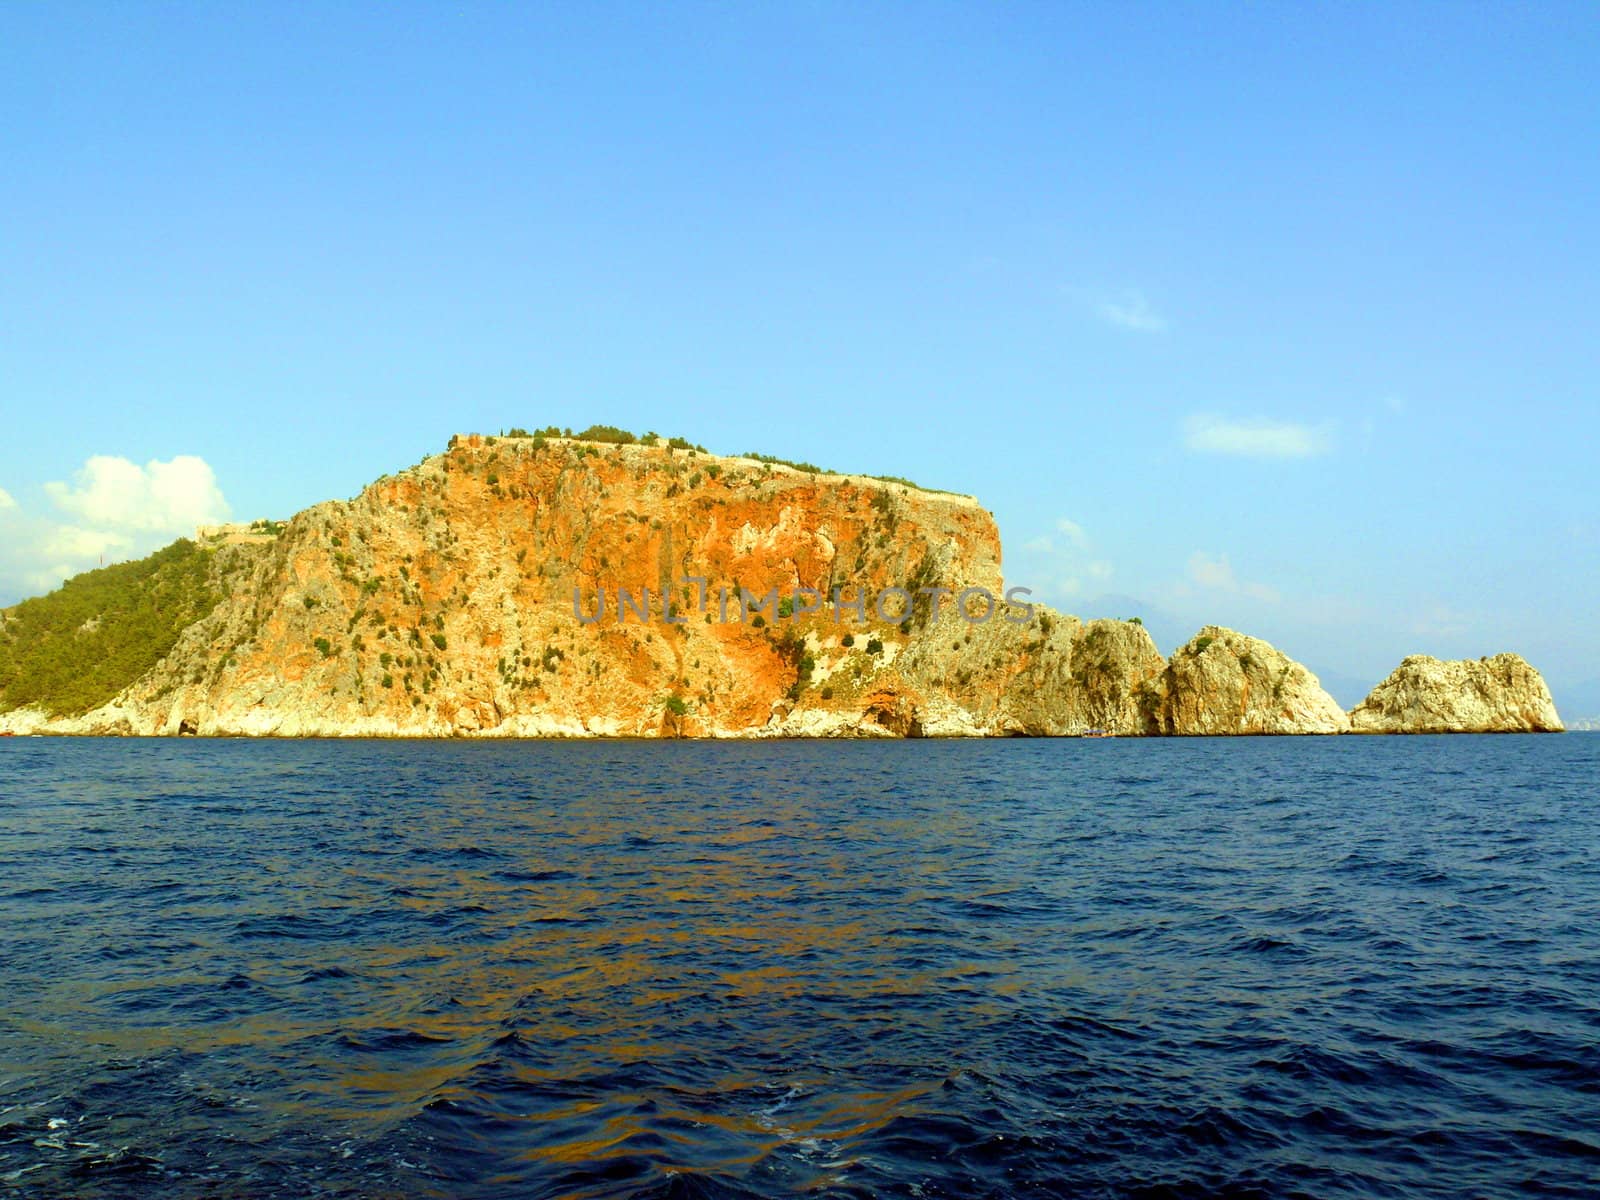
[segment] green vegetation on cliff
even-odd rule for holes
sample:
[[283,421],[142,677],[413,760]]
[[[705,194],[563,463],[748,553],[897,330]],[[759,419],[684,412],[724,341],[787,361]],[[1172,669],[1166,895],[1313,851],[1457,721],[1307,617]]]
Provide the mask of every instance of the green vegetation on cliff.
[[211,612],[219,598],[212,585],[211,554],[184,538],[144,559],[106,567],[76,576],[51,593],[0,612],[0,711],[35,705],[55,715],[79,714],[103,704],[154,666],[172,647],[183,629]]
[[[537,448],[543,448],[547,438],[560,437],[585,442],[624,445],[664,445],[671,450],[688,450],[709,454],[705,447],[678,436],[661,439],[652,431],[640,437],[616,426],[595,424],[579,432],[551,425],[530,433],[526,428],[516,427],[501,432],[500,437],[534,439]],[[786,466],[812,475],[837,473],[808,462],[750,451],[740,456],[763,464]],[[866,478],[901,485],[914,490],[950,495],[963,494],[924,486],[904,477],[889,475],[865,475]],[[720,468],[710,469],[714,477]],[[486,439],[492,444],[496,439],[492,436]]]

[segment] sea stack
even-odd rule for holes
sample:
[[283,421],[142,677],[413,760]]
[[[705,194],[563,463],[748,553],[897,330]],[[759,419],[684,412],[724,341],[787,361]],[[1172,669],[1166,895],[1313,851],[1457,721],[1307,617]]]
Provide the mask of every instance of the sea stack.
[[1174,652],[1147,702],[1152,732],[1167,735],[1336,734],[1349,731],[1351,720],[1308,669],[1263,640],[1212,624],[1203,628],[1189,642]]
[[1562,732],[1564,728],[1545,682],[1538,671],[1515,653],[1501,653],[1485,659],[1444,661],[1427,655],[1410,655],[1349,714],[1353,733],[1437,733]]

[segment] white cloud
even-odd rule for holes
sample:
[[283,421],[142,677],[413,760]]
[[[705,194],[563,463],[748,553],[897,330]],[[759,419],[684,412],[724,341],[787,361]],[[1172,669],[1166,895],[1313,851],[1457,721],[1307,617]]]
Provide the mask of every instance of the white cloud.
[[6,536],[0,540],[0,597],[9,600],[49,590],[76,573],[107,563],[143,556],[179,536],[192,536],[196,525],[224,521],[230,512],[211,467],[201,457],[181,456],[140,466],[122,457],[96,456],[88,459],[71,483],[47,483],[46,492],[68,520],[24,512],[8,493],[0,492],[0,510],[7,518]]
[[1056,603],[1100,590],[1114,574],[1114,565],[1108,560],[1091,557],[1094,541],[1082,525],[1066,516],[1055,520],[1053,533],[1036,536],[1023,543],[1022,549],[1027,553],[1033,580],[1053,580],[1042,599]]
[[1048,535],[1035,536],[1023,544],[1023,549],[1032,553],[1044,555],[1053,554],[1066,554],[1073,550],[1086,551],[1090,545],[1090,540],[1084,528],[1076,522],[1064,517],[1057,520],[1055,527],[1058,533],[1064,537],[1065,545],[1059,547],[1055,537]]
[[1476,617],[1472,614],[1453,609],[1447,605],[1436,604],[1426,611],[1412,626],[1410,631],[1417,636],[1446,637],[1455,637],[1469,632],[1477,623]]
[[1230,591],[1236,591],[1238,586],[1236,577],[1226,555],[1214,559],[1201,552],[1196,551],[1191,557],[1189,563],[1189,577],[1200,586]]
[[1056,524],[1057,531],[1066,536],[1071,546],[1081,549],[1088,547],[1088,537],[1082,526],[1068,518],[1060,518]]
[[1135,289],[1129,289],[1115,299],[1101,301],[1097,306],[1098,313],[1106,321],[1121,328],[1138,332],[1165,332],[1168,327],[1166,320],[1155,310],[1143,293]]
[[1188,570],[1190,580],[1201,588],[1247,596],[1268,603],[1275,603],[1281,598],[1277,590],[1263,584],[1239,580],[1226,554],[1212,557],[1198,550],[1189,559]]
[[1269,459],[1293,459],[1310,457],[1328,452],[1332,446],[1332,431],[1329,425],[1314,426],[1261,419],[1233,420],[1210,414],[1200,414],[1188,418],[1185,427],[1185,441],[1187,448],[1195,452]]
[[133,545],[133,540],[126,535],[114,532],[89,529],[70,525],[62,525],[46,529],[37,544],[39,554],[50,560],[73,560],[88,561],[105,555],[128,551]]
[[217,484],[212,468],[200,457],[180,455],[166,462],[152,461],[142,468],[125,458],[99,455],[91,457],[75,477],[75,488],[59,482],[45,484],[46,490],[58,507],[98,526],[176,535],[191,533],[196,525],[224,521],[230,510]]
[[63,563],[42,569],[26,571],[20,577],[21,591],[17,594],[23,598],[37,596],[49,593],[58,587],[67,579],[81,572],[83,568]]

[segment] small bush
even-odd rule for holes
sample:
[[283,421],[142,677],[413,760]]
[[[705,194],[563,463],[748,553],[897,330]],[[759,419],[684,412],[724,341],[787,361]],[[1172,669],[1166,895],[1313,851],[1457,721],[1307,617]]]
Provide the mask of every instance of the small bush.
[[878,655],[882,653],[884,647],[882,641],[876,638],[870,638],[867,643],[865,649],[869,655]]
[[330,658],[333,654],[333,648],[329,640],[325,637],[317,637],[313,643],[314,647],[319,651],[323,658]]
[[442,651],[447,649],[447,640],[444,634],[436,632],[431,635],[431,639],[436,648]]
[[815,474],[823,473],[823,469],[809,462],[790,460],[775,456],[762,454],[755,452],[749,452],[742,456],[751,459],[762,464],[764,469],[768,469],[774,464],[787,466],[806,473]]
[[597,424],[589,427],[576,435],[578,440],[614,444],[635,444],[638,439],[629,432],[614,426]]
[[845,648],[853,647],[855,640],[853,633],[846,633],[841,640],[841,643]]
[[670,695],[664,702],[665,710],[672,715],[682,717],[688,713],[688,705],[683,697],[676,695]]

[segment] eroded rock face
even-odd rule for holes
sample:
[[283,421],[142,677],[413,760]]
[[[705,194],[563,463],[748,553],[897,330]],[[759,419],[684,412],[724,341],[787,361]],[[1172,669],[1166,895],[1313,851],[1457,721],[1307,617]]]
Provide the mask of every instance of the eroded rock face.
[[[449,451],[371,485],[351,502],[325,502],[297,515],[271,544],[236,548],[252,556],[214,612],[185,631],[164,661],[105,707],[87,716],[53,723],[58,731],[163,734],[502,736],[731,736],[797,732],[905,735],[918,730],[917,698],[884,691],[896,657],[914,637],[892,621],[834,622],[831,609],[810,618],[738,622],[737,589],[875,594],[888,587],[981,586],[1000,594],[1000,544],[992,516],[973,499],[863,477],[828,475],[658,446],[602,446],[559,438],[455,438]],[[651,590],[651,618],[617,618],[618,589]],[[734,589],[730,622],[722,622],[717,587]],[[588,623],[573,610],[576,590],[582,617],[592,616],[603,590],[607,615]],[[705,609],[690,576],[705,579],[710,593]],[[681,623],[664,621],[667,594]]]
[[960,711],[931,712],[925,724],[929,732],[962,732],[968,724],[987,735],[1061,736],[1099,729],[1124,736],[1148,732],[1148,721],[1141,706],[1140,692],[1161,673],[1165,664],[1148,633],[1139,623],[1110,620],[1081,621],[1035,604],[1029,618],[1021,605],[1001,605],[989,622],[968,623],[952,606],[914,640],[897,662],[900,677],[922,697],[939,697],[953,703]]
[[1547,686],[1538,671],[1516,654],[1503,653],[1487,659],[1446,661],[1423,655],[1409,656],[1350,713],[1352,729],[1359,733],[1429,733],[1558,732],[1564,729]]
[[27,735],[49,727],[51,719],[49,714],[39,709],[31,707],[23,707],[0,713],[0,733],[19,735]]
[[1218,626],[1206,626],[1191,641],[1173,653],[1157,684],[1145,694],[1153,732],[1172,735],[1301,734],[1336,734],[1350,730],[1350,719],[1310,671],[1265,641]]

